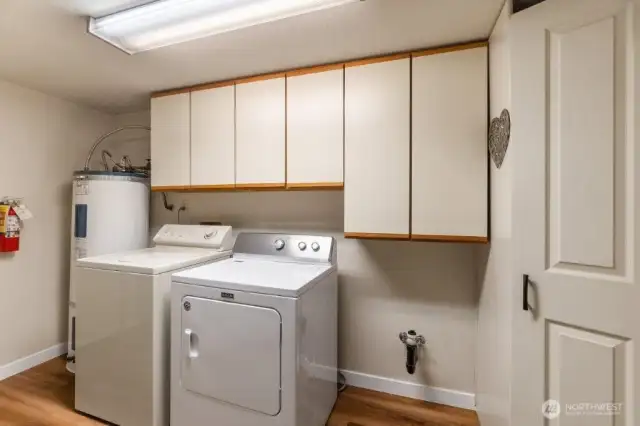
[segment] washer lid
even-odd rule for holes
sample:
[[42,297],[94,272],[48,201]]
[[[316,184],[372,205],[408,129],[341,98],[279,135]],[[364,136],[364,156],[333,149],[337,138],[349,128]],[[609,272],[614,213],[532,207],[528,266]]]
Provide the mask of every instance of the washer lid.
[[231,256],[231,251],[216,250],[200,248],[169,246],[158,246],[153,248],[109,254],[81,259],[77,260],[77,265],[85,268],[118,271],[150,275],[154,275],[176,270],[208,261]]
[[298,297],[305,293],[316,282],[335,269],[335,266],[327,264],[317,264],[282,262],[248,259],[236,259],[232,258],[218,262],[201,266],[174,274],[172,280],[175,282],[257,293],[290,297]]

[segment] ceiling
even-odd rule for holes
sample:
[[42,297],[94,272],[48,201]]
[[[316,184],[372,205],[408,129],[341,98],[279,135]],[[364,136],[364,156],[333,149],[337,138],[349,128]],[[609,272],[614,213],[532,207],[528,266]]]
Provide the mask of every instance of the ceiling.
[[368,0],[147,52],[130,56],[86,33],[86,16],[100,16],[148,2],[150,0],[0,0],[0,78],[112,113],[130,112],[147,109],[151,92],[206,82],[399,51],[444,45],[487,38],[497,17],[504,0]]

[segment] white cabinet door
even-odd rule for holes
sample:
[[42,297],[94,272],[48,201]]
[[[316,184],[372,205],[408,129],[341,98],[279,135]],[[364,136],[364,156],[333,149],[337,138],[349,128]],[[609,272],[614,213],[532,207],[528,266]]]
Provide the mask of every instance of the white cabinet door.
[[231,85],[202,91],[191,92],[191,186],[198,188],[222,188],[235,186],[235,86]]
[[345,68],[345,233],[346,237],[409,238],[410,171],[410,58]]
[[486,241],[488,229],[488,171],[487,138],[488,104],[487,47],[473,49],[413,58],[412,81],[412,239]]
[[180,189],[190,185],[190,93],[184,93],[175,95],[152,98],[151,103],[151,154],[152,166],[151,181],[153,189]]
[[282,187],[285,183],[285,78],[275,78],[271,79],[239,84],[236,87],[236,183],[238,187],[248,186],[265,187]]
[[341,187],[343,182],[344,112],[344,68],[334,70],[288,77],[287,82],[287,187]]

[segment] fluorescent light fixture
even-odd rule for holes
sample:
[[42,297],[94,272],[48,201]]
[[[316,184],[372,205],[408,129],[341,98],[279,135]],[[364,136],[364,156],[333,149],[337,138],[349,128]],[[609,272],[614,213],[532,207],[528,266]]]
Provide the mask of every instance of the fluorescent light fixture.
[[146,4],[99,18],[90,18],[89,32],[126,52],[131,54],[197,39],[307,13],[362,0],[158,0]]

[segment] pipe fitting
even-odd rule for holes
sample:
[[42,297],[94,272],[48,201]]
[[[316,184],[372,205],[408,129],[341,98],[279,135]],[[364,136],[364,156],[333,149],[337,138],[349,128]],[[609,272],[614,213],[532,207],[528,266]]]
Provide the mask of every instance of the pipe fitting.
[[406,352],[406,369],[409,374],[414,374],[416,365],[417,365],[419,348],[424,345],[425,345],[426,341],[422,335],[417,335],[414,329],[407,332],[402,332],[398,335],[400,339],[405,346]]

